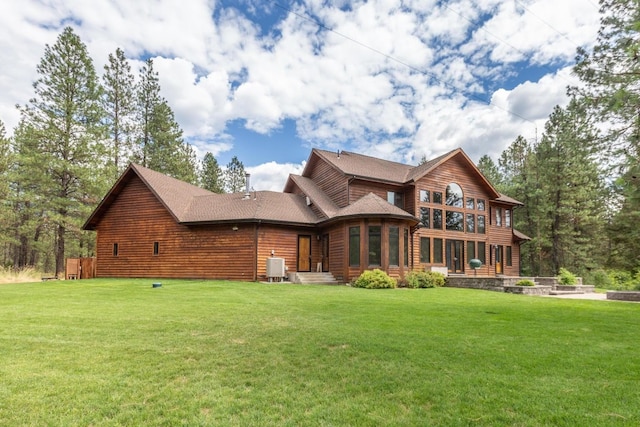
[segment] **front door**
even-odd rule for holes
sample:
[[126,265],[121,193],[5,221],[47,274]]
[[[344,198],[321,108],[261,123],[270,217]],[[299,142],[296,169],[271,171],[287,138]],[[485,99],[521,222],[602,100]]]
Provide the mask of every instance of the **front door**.
[[496,274],[503,274],[503,246],[501,245],[496,245],[495,248],[495,264]]
[[460,240],[446,240],[446,260],[449,273],[463,273],[463,266],[464,254],[463,250],[464,246],[464,241]]
[[304,236],[300,235],[302,236],[298,236],[298,253],[297,272],[311,272],[311,236]]
[[325,233],[322,237],[322,271],[324,272],[328,272],[329,270],[329,235]]

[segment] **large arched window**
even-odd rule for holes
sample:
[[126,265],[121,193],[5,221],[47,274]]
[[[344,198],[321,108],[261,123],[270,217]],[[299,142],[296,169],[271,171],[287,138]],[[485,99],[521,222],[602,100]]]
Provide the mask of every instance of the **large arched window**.
[[461,188],[458,184],[454,183],[450,183],[446,189],[446,205],[456,207],[463,208],[463,193]]

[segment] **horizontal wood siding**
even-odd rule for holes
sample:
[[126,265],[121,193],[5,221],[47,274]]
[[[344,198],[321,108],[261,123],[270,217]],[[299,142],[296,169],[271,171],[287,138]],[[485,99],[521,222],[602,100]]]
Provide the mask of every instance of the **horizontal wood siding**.
[[[97,227],[97,260],[96,273],[98,277],[209,278],[243,280],[253,280],[255,275],[254,266],[254,235],[253,226],[242,226],[235,232],[229,225],[188,227],[176,223],[174,219],[157,199],[138,178],[134,178],[124,189],[105,214]],[[115,257],[113,253],[114,243],[118,244],[118,253]],[[154,242],[158,242],[158,254],[154,255]]]
[[339,207],[344,207],[348,205],[347,190],[348,179],[341,173],[336,170],[326,162],[320,159],[319,158],[314,167],[310,172],[309,178],[313,180],[318,187]]
[[271,252],[273,249],[275,257],[284,258],[288,272],[295,272],[297,267],[297,255],[298,235],[302,233],[310,234],[308,230],[300,231],[294,228],[288,228],[284,227],[260,224],[258,227],[258,254],[257,258],[258,266],[258,280],[264,280],[266,277],[266,263],[268,258],[271,257]]
[[384,200],[387,200],[387,192],[391,191],[403,193],[405,201],[404,205],[404,209],[408,211],[407,206],[413,204],[406,201],[408,196],[403,187],[396,185],[392,185],[373,183],[359,180],[355,180],[350,183],[349,190],[349,197],[350,203],[353,203],[370,193],[373,193]]

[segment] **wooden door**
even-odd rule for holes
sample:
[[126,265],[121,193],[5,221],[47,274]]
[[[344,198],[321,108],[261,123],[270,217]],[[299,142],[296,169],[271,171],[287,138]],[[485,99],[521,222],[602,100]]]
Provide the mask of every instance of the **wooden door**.
[[446,261],[449,272],[454,273],[460,273],[464,272],[463,267],[464,254],[463,250],[464,246],[464,241],[460,240],[446,240]]
[[298,236],[298,259],[297,272],[311,272],[311,236],[304,236],[300,235],[302,236]]
[[496,245],[495,248],[495,268],[496,274],[503,274],[503,246],[501,245]]

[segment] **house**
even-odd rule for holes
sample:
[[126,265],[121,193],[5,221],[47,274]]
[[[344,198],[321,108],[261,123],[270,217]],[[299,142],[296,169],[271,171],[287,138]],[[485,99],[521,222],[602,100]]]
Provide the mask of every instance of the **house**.
[[[96,277],[210,278],[255,281],[267,278],[267,259],[282,258],[289,272],[307,272],[319,270],[330,273],[339,281],[348,282],[367,269],[381,268],[394,277],[402,277],[411,270],[436,270],[458,275],[519,276],[520,244],[529,238],[513,229],[513,210],[523,204],[498,192],[460,148],[418,166],[412,166],[350,152],[335,152],[313,149],[301,175],[290,175],[283,192],[253,191],[231,194],[215,194],[135,164],[129,166],[85,223],[84,229],[97,231]],[[475,258],[483,262],[479,270],[473,270],[468,262]]]

